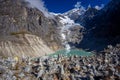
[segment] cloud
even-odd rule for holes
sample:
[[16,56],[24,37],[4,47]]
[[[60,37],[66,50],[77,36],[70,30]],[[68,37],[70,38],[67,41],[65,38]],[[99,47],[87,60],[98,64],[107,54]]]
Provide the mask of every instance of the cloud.
[[95,9],[100,10],[104,7],[104,4],[101,4],[101,6],[96,5],[95,8]]
[[77,2],[74,6],[76,8],[80,8],[81,6],[81,2]]
[[43,12],[46,17],[50,17],[51,16],[48,11],[44,4],[45,3],[41,0],[25,0],[25,1],[30,3],[28,6],[32,8],[36,8],[40,10],[42,12]]

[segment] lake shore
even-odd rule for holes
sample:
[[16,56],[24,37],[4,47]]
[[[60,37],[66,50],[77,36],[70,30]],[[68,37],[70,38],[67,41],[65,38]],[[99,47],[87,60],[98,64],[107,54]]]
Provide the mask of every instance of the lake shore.
[[5,80],[101,80],[99,79],[106,80],[119,80],[120,78],[120,47],[118,44],[116,47],[108,46],[108,49],[107,49],[102,52],[98,53],[95,55],[87,57],[83,56],[79,56],[75,55],[74,56],[68,57],[61,55],[57,55],[57,56],[53,58],[54,57],[44,56],[39,58],[33,59],[26,57],[25,57],[21,59],[16,58],[18,57],[3,59],[4,58],[0,58],[0,79]]

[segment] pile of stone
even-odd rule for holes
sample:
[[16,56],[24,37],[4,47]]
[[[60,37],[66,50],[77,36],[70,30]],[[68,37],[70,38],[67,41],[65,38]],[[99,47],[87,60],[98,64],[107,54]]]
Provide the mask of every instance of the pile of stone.
[[67,57],[62,55],[50,56],[45,56],[33,59],[31,58],[25,57],[21,59],[17,58],[19,57],[3,59],[1,56],[0,61],[0,80],[120,80],[120,47],[118,44],[116,47],[108,46],[108,49],[104,50],[105,51],[98,54],[96,54],[90,57],[86,57],[76,56]]

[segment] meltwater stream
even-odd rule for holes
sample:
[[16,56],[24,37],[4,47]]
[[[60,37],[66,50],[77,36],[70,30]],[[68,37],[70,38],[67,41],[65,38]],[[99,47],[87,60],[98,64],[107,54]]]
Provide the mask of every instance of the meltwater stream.
[[60,23],[62,24],[60,34],[62,39],[62,43],[66,51],[65,52],[65,53],[69,53],[71,49],[71,47],[68,42],[70,41],[71,30],[69,29],[77,25],[79,24],[77,24],[67,16],[63,16],[61,17],[60,18]]
[[59,33],[61,37],[62,44],[64,47],[64,49],[59,50],[54,53],[49,55],[49,56],[56,57],[58,55],[69,56],[67,57],[76,55],[79,56],[91,56],[94,55],[90,52],[89,52],[82,50],[76,49],[72,49],[70,45],[69,44],[70,41],[72,41],[71,35],[72,36],[71,34],[73,34],[72,31],[72,29],[79,26],[79,27],[83,27],[81,25],[76,23],[72,20],[66,16],[61,15],[60,17],[59,15],[60,21],[59,21],[62,25],[59,27],[60,33]]
[[66,33],[64,28],[67,26],[64,26],[63,28],[62,26],[61,33],[60,32],[62,39],[62,44],[64,45],[66,52],[64,53],[69,53],[71,48],[69,44],[68,45],[67,37],[68,31],[66,29]]
[[62,28],[60,30],[61,40],[62,38],[62,43],[66,51],[64,52],[69,53],[71,49],[71,45],[70,47],[69,42],[71,42],[73,40],[71,35],[73,35],[74,29],[74,28],[79,27],[83,28],[82,27],[81,25],[76,23],[67,16],[63,16],[65,17],[60,17],[61,21],[60,19],[60,23],[63,25],[59,28]]

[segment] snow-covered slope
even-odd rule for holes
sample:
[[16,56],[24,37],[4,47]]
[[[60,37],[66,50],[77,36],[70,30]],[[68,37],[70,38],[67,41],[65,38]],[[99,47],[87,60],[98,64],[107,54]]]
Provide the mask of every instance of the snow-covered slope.
[[60,18],[60,23],[62,23],[62,25],[67,25],[67,24],[71,25],[74,24],[74,21],[72,20],[67,16],[58,17]]
[[71,47],[69,44],[69,42],[75,42],[73,43],[80,42],[81,38],[82,38],[82,34],[80,33],[80,29],[82,32],[81,28],[82,29],[84,28],[79,24],[75,23],[73,19],[72,21],[71,17],[70,19],[68,15],[63,14],[59,14],[51,13],[55,16],[56,16],[59,21],[59,24],[60,22],[61,26],[59,26],[60,31],[59,35],[60,33],[61,37],[62,44],[66,50],[66,54],[67,53],[70,51]]
[[85,13],[86,9],[83,7],[79,8],[75,8],[71,10],[69,10],[69,11],[64,13],[63,15],[67,16],[71,19],[74,20],[80,16],[81,15]]

